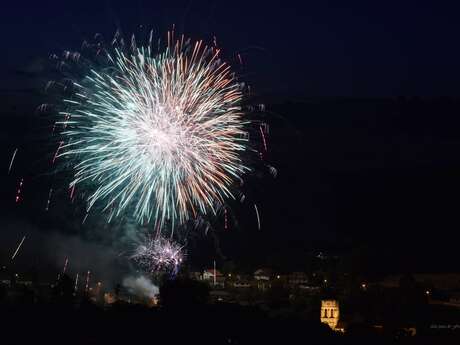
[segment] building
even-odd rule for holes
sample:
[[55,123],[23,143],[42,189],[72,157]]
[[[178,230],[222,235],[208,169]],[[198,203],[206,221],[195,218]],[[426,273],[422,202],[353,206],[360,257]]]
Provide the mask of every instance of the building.
[[217,270],[213,269],[208,269],[203,272],[202,278],[203,276],[203,280],[207,281],[217,287],[217,286],[223,288],[225,287],[225,278],[221,272]]
[[321,303],[321,310],[320,319],[322,323],[326,323],[330,328],[337,331],[343,331],[341,328],[340,330],[337,328],[339,321],[340,314],[339,311],[339,304],[337,300],[322,300]]
[[223,276],[221,272],[217,270],[212,269],[208,269],[204,271],[202,275],[204,281],[205,280],[214,280],[214,272],[216,276],[216,280],[220,280]]
[[320,286],[308,285],[299,285],[298,288],[312,295],[316,295],[320,293],[321,292],[321,288]]
[[234,288],[250,288],[251,286],[251,284],[246,282],[234,282],[233,285]]
[[307,285],[308,283],[308,276],[303,272],[291,272],[287,277],[287,283],[291,286],[303,285]]
[[261,268],[263,269],[259,269],[254,272],[254,279],[258,281],[269,281],[271,276],[271,270]]
[[456,292],[451,295],[449,299],[449,304],[454,305],[460,307],[460,293],[458,292]]
[[0,284],[6,285],[6,286],[10,287],[12,283],[12,277],[10,271],[9,273],[4,265],[0,270]]
[[110,305],[116,302],[117,300],[117,298],[114,293],[110,292],[108,292],[104,294],[104,302],[106,305]]

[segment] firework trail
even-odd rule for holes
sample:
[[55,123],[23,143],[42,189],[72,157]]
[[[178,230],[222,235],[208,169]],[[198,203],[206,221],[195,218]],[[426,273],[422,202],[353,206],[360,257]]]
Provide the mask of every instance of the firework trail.
[[254,204],[255,211],[257,216],[258,227],[259,231],[261,228],[260,218],[258,209],[256,204]]
[[77,291],[78,283],[79,273],[77,273],[76,276],[74,289],[75,293]]
[[258,127],[260,128],[260,132],[262,137],[265,151],[267,151],[268,150],[267,145],[266,138],[265,140],[264,129],[263,131],[262,126]]
[[89,293],[88,292],[90,277],[90,273],[91,273],[88,269],[86,277],[85,292],[85,293]]
[[60,140],[59,145],[53,157],[52,164],[54,164],[58,156],[59,152],[61,148],[64,143],[65,142],[61,141]]
[[53,190],[54,189],[50,188],[49,192],[46,206],[45,211],[48,211],[49,209],[50,204],[53,191]]
[[12,157],[10,161],[8,172],[8,174],[11,172],[12,166],[16,155],[18,150],[18,148],[16,148],[13,153]]
[[66,256],[64,265],[63,270],[63,274],[65,274],[67,267],[68,263],[68,259]]
[[75,191],[75,185],[74,185],[68,190],[70,190],[70,194],[69,196],[70,200],[74,201],[73,200],[73,199]]
[[147,271],[151,272],[160,271],[169,271],[174,274],[177,273],[178,268],[184,259],[183,247],[178,244],[158,235],[156,238],[148,237],[145,243],[140,245],[136,248],[135,253],[130,257],[141,267]]
[[82,221],[82,225],[85,224],[86,221],[88,217],[89,213],[86,213]]
[[[63,137],[52,161],[64,156],[74,174],[70,188],[83,183],[89,193],[87,211],[96,205],[109,213],[109,220],[128,211],[140,222],[182,224],[198,215],[214,214],[233,194],[243,176],[251,170],[243,157],[251,151],[248,132],[251,122],[242,107],[243,85],[237,82],[229,65],[220,60],[218,48],[205,46],[202,41],[192,43],[183,37],[174,40],[174,33],[168,33],[168,45],[163,49],[153,48],[151,36],[147,47],[137,47],[133,38],[130,51],[121,46],[110,51],[98,47],[100,64],[92,67],[85,77],[73,81],[69,87],[74,91],[71,97],[62,100],[66,110],[59,112],[63,119],[56,122]],[[82,60],[81,56],[66,52],[63,65]]]
[[24,180],[22,177],[21,179],[18,186],[15,199],[15,202],[18,203],[21,201],[21,197],[22,189]]
[[23,237],[18,246],[13,254],[11,258],[11,260],[15,260],[14,259],[18,253],[26,237],[27,236],[23,236]]

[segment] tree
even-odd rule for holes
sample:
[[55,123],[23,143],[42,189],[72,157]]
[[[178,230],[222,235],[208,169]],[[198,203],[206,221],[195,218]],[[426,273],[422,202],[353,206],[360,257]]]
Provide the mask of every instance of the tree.
[[208,300],[209,296],[209,289],[207,284],[186,278],[180,278],[173,280],[165,280],[160,288],[160,304],[166,308],[187,308],[205,304]]
[[60,277],[60,278],[56,285],[54,287],[53,292],[56,302],[57,302],[64,305],[69,305],[73,303],[74,295],[73,297],[74,287],[73,281],[68,275],[64,274]]

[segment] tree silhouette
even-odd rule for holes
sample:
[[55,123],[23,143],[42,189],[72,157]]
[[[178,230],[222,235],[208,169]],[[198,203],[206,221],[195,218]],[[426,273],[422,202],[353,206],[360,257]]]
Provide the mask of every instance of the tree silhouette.
[[186,278],[181,278],[173,280],[165,280],[160,289],[160,304],[166,308],[186,308],[204,304],[207,302],[209,295],[209,287],[204,283]]
[[53,289],[53,294],[56,302],[63,305],[69,305],[73,303],[74,298],[73,294],[74,290],[74,286],[73,281],[67,274],[63,274]]

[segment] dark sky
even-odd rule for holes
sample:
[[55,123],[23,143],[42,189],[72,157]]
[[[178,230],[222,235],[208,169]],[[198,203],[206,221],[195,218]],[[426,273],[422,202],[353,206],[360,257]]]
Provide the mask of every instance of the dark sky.
[[[270,111],[270,160],[278,170],[278,178],[271,180],[265,179],[256,186],[263,231],[255,231],[255,219],[251,206],[239,212],[241,230],[220,236],[221,249],[227,257],[257,262],[272,261],[312,249],[371,248],[377,269],[437,271],[456,269],[451,255],[456,251],[460,186],[459,93],[458,5],[429,1],[297,1],[79,1],[10,2],[3,4],[0,20],[3,47],[0,56],[0,112],[4,125],[1,129],[1,165],[7,168],[13,149],[20,147],[14,171],[3,179],[1,205],[5,211],[2,238],[9,248],[26,232],[37,232],[37,243],[53,254],[46,254],[61,263],[65,252],[85,252],[85,266],[90,257],[110,265],[111,259],[100,260],[100,251],[107,251],[109,258],[115,257],[113,250],[96,241],[106,229],[98,228],[94,236],[80,236],[77,221],[60,228],[69,214],[57,212],[41,217],[49,187],[55,183],[46,176],[37,176],[43,142],[35,143],[40,122],[33,110],[43,101],[39,92],[47,78],[45,67],[48,55],[68,49],[78,50],[82,41],[100,33],[109,39],[118,28],[126,34],[139,31],[139,25],[155,28],[161,36],[175,23],[177,32],[211,41],[214,35],[228,58],[240,52],[244,61],[242,76]],[[25,176],[27,200],[19,211],[12,203],[18,179]],[[25,258],[44,256],[32,250]]]
[[0,25],[2,36],[1,73],[1,88],[18,87],[13,73],[19,69],[34,70],[34,60],[53,52],[78,47],[82,41],[98,32],[109,38],[118,27],[126,33],[136,32],[138,26],[143,25],[164,32],[173,25],[190,36],[210,40],[215,35],[227,54],[242,52],[247,64],[248,76],[258,93],[268,93],[283,97],[348,96],[457,95],[459,88],[459,72],[458,15],[459,5],[454,2],[418,1],[386,1],[382,2],[360,1],[181,1],[81,1],[8,1],[2,5]]

